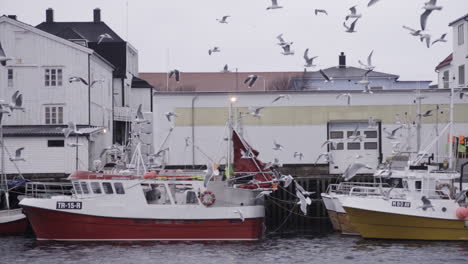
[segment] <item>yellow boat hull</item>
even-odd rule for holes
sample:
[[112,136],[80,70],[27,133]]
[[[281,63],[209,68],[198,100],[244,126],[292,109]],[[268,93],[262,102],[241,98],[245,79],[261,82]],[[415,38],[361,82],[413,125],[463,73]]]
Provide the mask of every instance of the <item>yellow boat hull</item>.
[[425,240],[449,240],[468,241],[468,229],[464,220],[439,219],[435,218],[412,216],[388,213],[345,207],[345,209],[354,227],[356,227],[361,236],[365,238],[392,239]]

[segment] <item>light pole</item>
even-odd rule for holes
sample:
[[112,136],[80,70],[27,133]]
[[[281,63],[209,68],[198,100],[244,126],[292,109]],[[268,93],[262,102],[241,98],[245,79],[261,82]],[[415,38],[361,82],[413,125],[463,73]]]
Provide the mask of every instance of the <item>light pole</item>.
[[230,103],[228,115],[228,139],[227,158],[226,175],[229,179],[231,171],[231,154],[232,148],[231,150],[232,136],[233,125],[232,122],[232,116],[233,104],[237,102],[237,97],[233,96],[230,99]]

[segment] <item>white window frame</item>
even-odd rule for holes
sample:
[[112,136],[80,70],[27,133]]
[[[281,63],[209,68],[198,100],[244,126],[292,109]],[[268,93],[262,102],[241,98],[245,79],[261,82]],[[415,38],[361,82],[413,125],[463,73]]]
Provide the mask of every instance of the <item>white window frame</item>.
[[13,87],[14,83],[14,70],[12,68],[8,68],[7,71],[7,86],[9,87]]
[[464,24],[460,24],[458,27],[458,45],[463,45],[464,43]]
[[63,85],[63,69],[60,67],[46,67],[48,68],[44,68],[44,85],[47,87],[59,87]]
[[64,109],[64,105],[44,105],[44,122],[46,125],[63,124]]
[[443,72],[443,88],[450,88],[449,84],[450,74],[449,70],[447,70]]
[[465,75],[466,69],[465,65],[460,65],[458,68],[458,84],[462,86],[465,85],[466,80],[465,79]]

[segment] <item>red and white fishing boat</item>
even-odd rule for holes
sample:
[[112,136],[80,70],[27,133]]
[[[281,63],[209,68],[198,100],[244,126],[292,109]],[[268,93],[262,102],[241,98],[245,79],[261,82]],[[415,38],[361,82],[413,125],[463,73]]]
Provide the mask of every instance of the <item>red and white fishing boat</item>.
[[[274,190],[276,184],[270,171],[264,171],[265,165],[257,159],[258,152],[254,150],[234,131],[232,138],[234,146],[234,171],[242,171],[233,175],[211,174],[209,169],[205,171],[148,171],[141,175],[132,170],[110,173],[87,171],[76,171],[68,177],[73,185],[73,196],[58,195],[47,198],[24,198],[20,204],[29,220],[38,240],[251,240],[260,240],[264,232],[264,207],[261,200],[256,197],[261,192]],[[250,159],[240,153],[251,153]]]

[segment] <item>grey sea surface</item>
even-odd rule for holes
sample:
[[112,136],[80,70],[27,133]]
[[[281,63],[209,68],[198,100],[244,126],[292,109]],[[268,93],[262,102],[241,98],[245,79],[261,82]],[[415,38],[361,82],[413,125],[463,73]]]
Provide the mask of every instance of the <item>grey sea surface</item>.
[[375,240],[365,240],[359,237],[352,237],[335,234],[329,234],[313,237],[290,236],[286,237],[273,237],[257,242],[153,242],[65,242],[37,241],[30,237],[0,237],[0,263],[84,263],[88,264],[101,263],[215,263],[219,264],[224,263],[343,263],[427,263],[468,263],[468,242],[395,241]]

